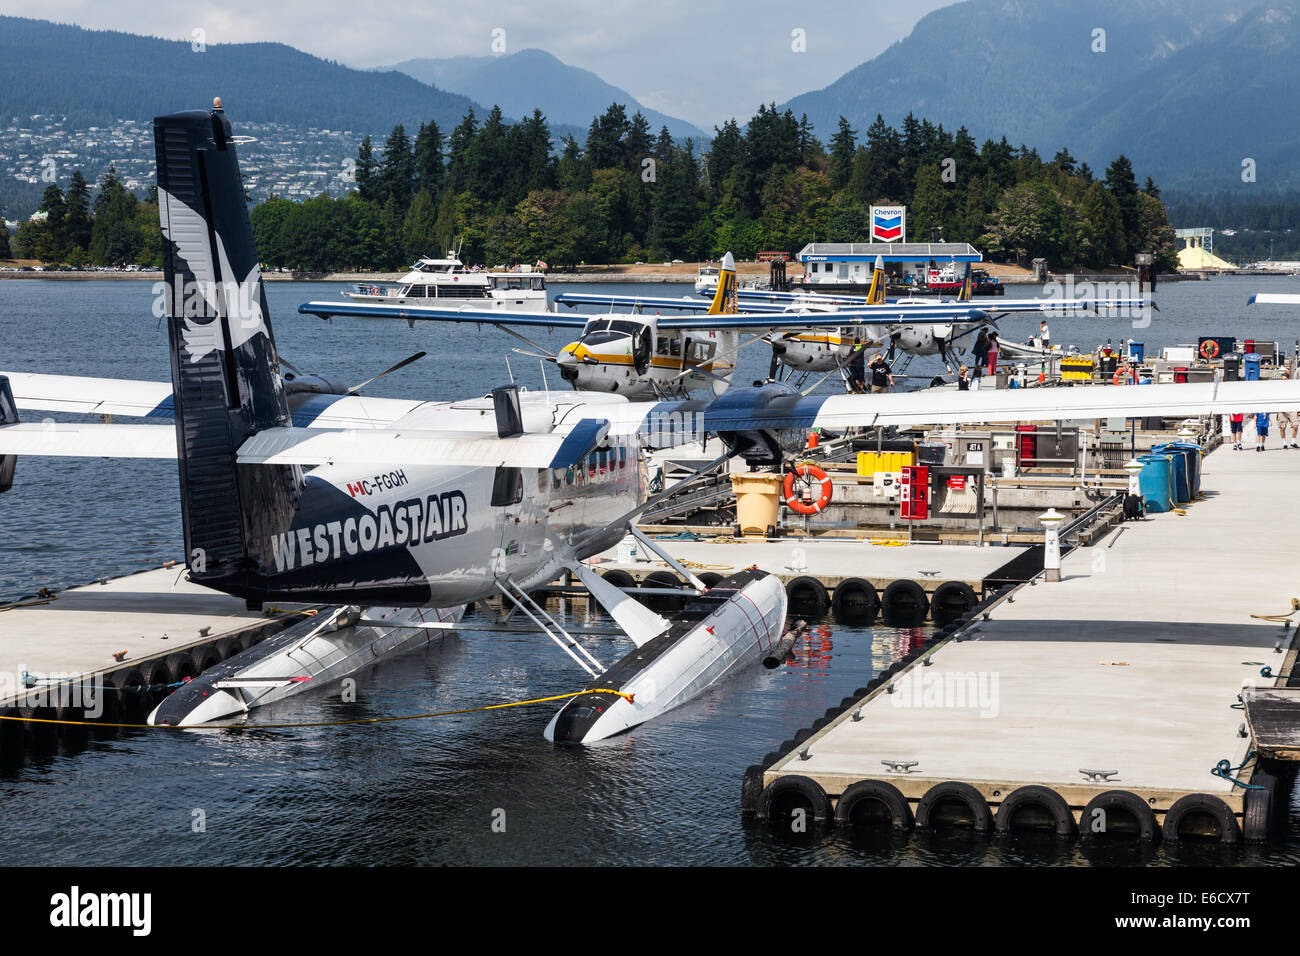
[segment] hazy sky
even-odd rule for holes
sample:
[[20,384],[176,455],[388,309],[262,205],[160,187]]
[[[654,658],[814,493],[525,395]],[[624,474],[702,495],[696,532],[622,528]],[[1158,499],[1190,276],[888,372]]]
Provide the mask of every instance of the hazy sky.
[[[275,41],[358,68],[386,65],[410,58],[491,54],[494,30],[503,30],[507,53],[536,46],[602,77],[648,106],[708,128],[730,116],[747,119],[761,102],[784,101],[797,94],[822,87],[905,36],[923,15],[953,0],[807,0],[800,4],[767,0],[721,3],[680,0],[573,0],[551,3],[540,0],[475,0],[457,3],[418,3],[396,0],[172,0],[166,3],[121,0],[0,0],[0,13],[186,40],[196,28],[204,29],[208,43]],[[806,52],[794,52],[795,30],[802,30]]]

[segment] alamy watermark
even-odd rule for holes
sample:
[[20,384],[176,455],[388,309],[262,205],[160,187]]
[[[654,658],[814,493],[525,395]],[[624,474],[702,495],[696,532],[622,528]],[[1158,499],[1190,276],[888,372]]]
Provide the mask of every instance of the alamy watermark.
[[1153,308],[1152,293],[1142,291],[1141,283],[1136,280],[1114,281],[1077,281],[1072,274],[1062,280],[1054,280],[1045,284],[1045,302],[1058,301],[1072,305],[1054,310],[1053,314],[1073,316],[1102,313],[1110,317],[1129,318],[1135,330],[1150,327]]
[[892,692],[888,695],[894,707],[920,708],[977,709],[981,718],[988,719],[997,717],[1000,707],[999,672],[985,672],[937,671],[933,668],[916,667],[892,682]]

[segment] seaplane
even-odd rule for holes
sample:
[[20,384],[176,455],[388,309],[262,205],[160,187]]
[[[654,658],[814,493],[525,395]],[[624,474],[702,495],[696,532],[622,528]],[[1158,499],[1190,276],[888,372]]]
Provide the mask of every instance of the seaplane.
[[[877,258],[867,296],[737,289],[736,298],[742,314],[778,315],[762,338],[773,350],[769,379],[785,378],[800,388],[810,375],[846,369],[856,353],[869,348],[886,348],[891,362],[900,351],[908,357],[939,355],[951,371],[981,328],[995,328],[1002,317],[1017,314],[1081,315],[1091,312],[1155,308],[1155,303],[1144,297],[1056,297],[1004,300],[991,307],[973,305],[973,277],[968,263],[954,299],[915,296],[887,301],[887,281],[882,257]],[[705,307],[698,297],[635,297],[587,293],[564,293],[556,297],[557,305],[631,308],[641,314],[647,309],[701,312]],[[816,326],[788,327],[814,312],[843,315],[859,321],[864,314],[876,321],[828,328],[824,318]],[[717,313],[717,301],[734,266],[728,253],[721,266],[717,286],[700,290],[715,299],[708,312]]]
[[[557,743],[590,743],[630,730],[691,700],[738,670],[788,650],[787,601],[779,578],[751,568],[708,587],[634,525],[637,517],[680,486],[649,494],[641,453],[716,436],[721,454],[695,471],[698,476],[740,457],[750,470],[781,469],[808,429],[1154,415],[1173,416],[1300,408],[1300,383],[1279,381],[956,392],[934,390],[888,395],[805,396],[787,383],[734,386],[708,398],[632,402],[626,395],[589,392],[523,394],[511,385],[465,401],[437,402],[368,398],[363,413],[346,394],[317,394],[314,419],[297,423],[291,414],[245,203],[231,125],[218,100],[213,109],[160,116],[154,122],[171,375],[170,384],[46,376],[37,381],[0,372],[0,473],[12,482],[19,455],[175,459],[178,467],[186,566],[190,580],[260,607],[269,602],[323,605],[302,641],[359,627],[403,633],[457,628],[457,607],[497,596],[563,649],[590,681],[552,716],[543,733]],[[672,619],[662,617],[601,577],[585,562],[631,534],[690,582],[688,606]],[[626,636],[633,648],[607,667],[529,595],[567,571],[578,577]],[[300,685],[306,643],[200,678],[199,687],[249,701],[263,688],[283,695]],[[19,416],[59,400],[85,402],[95,392],[95,414],[144,418],[143,422],[25,423]],[[182,728],[210,718],[192,698],[154,716]]]
[[[968,326],[978,328],[988,317],[984,309],[969,302],[886,304],[883,299],[883,266],[879,275],[880,300],[856,305],[799,301],[776,305],[759,303],[740,311],[734,256],[725,254],[710,302],[694,298],[651,298],[565,293],[556,297],[557,305],[596,305],[627,310],[594,315],[496,310],[489,316],[460,307],[329,301],[310,301],[299,306],[299,312],[324,318],[343,317],[393,320],[488,324],[522,340],[533,351],[524,353],[555,363],[562,378],[576,390],[617,394],[632,398],[681,398],[700,388],[720,395],[731,385],[736,353],[759,340],[772,345],[774,372],[779,365],[798,373],[829,372],[847,365],[855,348],[876,344],[932,355]],[[517,330],[529,328],[574,328],[579,338],[552,354]],[[703,313],[684,318],[647,314],[649,308]]]

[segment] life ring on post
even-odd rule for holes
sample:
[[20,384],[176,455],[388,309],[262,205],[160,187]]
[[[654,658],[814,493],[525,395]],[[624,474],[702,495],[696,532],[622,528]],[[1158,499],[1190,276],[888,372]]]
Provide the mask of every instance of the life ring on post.
[[[832,481],[824,470],[815,465],[804,463],[787,471],[783,485],[783,496],[786,503],[796,514],[813,515],[820,513],[830,503],[832,496]],[[796,479],[812,479],[820,483],[820,495],[814,500],[796,491]],[[810,492],[809,482],[805,480],[803,484],[805,490]]]
[[1114,385],[1119,385],[1124,384],[1131,376],[1130,368],[1126,366],[1119,366],[1115,372],[1112,380]]
[[1212,360],[1218,357],[1221,348],[1215,339],[1206,339],[1201,345],[1199,350],[1202,357],[1207,360]]

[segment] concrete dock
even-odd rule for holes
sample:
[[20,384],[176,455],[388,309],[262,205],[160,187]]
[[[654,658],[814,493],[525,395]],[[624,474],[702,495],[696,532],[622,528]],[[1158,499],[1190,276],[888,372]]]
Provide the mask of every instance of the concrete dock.
[[[1300,589],[1294,570],[1300,523],[1293,496],[1300,485],[1300,452],[1275,445],[1263,454],[1224,447],[1203,460],[1202,497],[1181,514],[1168,513],[1124,525],[1091,547],[1077,549],[1063,558],[1061,582],[1025,585],[967,626],[879,682],[812,733],[805,732],[761,773],[765,789],[792,775],[810,779],[833,801],[858,781],[883,781],[901,793],[921,826],[932,787],[950,782],[967,783],[995,814],[1010,794],[1027,785],[1051,788],[1086,832],[1088,802],[1110,790],[1136,794],[1162,824],[1176,801],[1194,794],[1221,799],[1250,836],[1259,829],[1256,792],[1210,772],[1223,761],[1247,785],[1259,770],[1239,696],[1246,685],[1284,686],[1294,660],[1292,627],[1251,616],[1286,614]],[[770,789],[756,802],[756,778],[746,789],[751,811],[772,807]],[[1230,824],[1209,826],[1229,841]],[[976,807],[969,823],[991,823]],[[1031,801],[1050,811],[1051,797]]]
[[[55,592],[7,605],[0,612],[0,709],[29,706],[28,698],[42,699],[43,678],[66,680],[123,679],[132,684],[168,682],[199,673],[205,661],[219,660],[300,618],[302,606],[297,605],[257,612],[247,610],[242,600],[187,582],[185,566],[177,564]],[[24,687],[22,673],[41,679],[42,683]]]

